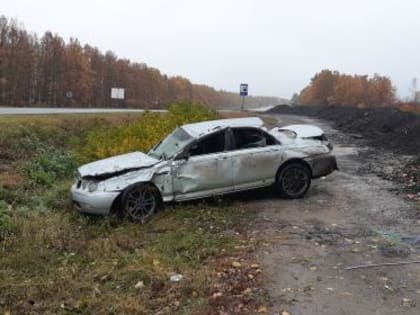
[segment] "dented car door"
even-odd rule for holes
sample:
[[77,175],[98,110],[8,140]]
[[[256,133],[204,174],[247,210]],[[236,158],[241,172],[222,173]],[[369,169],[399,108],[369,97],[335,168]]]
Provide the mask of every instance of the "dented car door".
[[232,132],[234,147],[232,151],[232,160],[234,184],[235,191],[247,188],[265,186],[275,181],[275,175],[281,163],[281,146],[275,138],[259,129],[251,128],[233,128]]
[[189,149],[184,159],[174,161],[174,176],[173,181],[175,200],[184,200],[213,195],[233,190],[233,183],[232,160],[230,152],[226,151],[226,134],[224,129],[201,139]]

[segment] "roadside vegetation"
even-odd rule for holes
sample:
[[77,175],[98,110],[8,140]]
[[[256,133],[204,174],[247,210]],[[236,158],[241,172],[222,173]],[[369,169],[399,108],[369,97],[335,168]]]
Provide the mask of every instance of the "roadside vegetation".
[[219,310],[248,314],[259,308],[261,294],[254,290],[256,278],[260,270],[246,261],[249,248],[242,222],[243,210],[229,202],[211,201],[168,206],[146,225],[114,219],[81,215],[71,209],[69,191],[75,169],[82,163],[111,155],[138,150],[145,151],[177,125],[216,118],[215,113],[198,104],[178,103],[170,106],[168,114],[149,113],[139,114],[4,117],[0,118],[0,313],[67,314],[211,314]]
[[77,159],[84,162],[119,154],[138,150],[143,151],[148,151],[152,146],[160,141],[163,137],[171,132],[176,127],[188,123],[213,119],[217,118],[216,113],[203,106],[199,105],[189,106],[189,103],[179,103],[169,107],[169,113],[164,115],[157,113],[148,112],[140,116],[135,122],[114,127],[110,129],[107,125],[103,125],[89,132],[84,143],[76,148],[75,153]]

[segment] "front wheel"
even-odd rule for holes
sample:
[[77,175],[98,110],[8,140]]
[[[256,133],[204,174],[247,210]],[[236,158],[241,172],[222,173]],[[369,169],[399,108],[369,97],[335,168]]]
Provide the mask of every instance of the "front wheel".
[[155,213],[158,208],[160,204],[159,192],[157,190],[153,185],[147,184],[138,184],[129,188],[125,191],[122,199],[123,209],[123,213],[130,219],[136,221],[144,222],[148,219]]
[[281,170],[277,176],[276,184],[279,191],[282,196],[289,199],[295,199],[303,197],[310,187],[311,181],[311,177],[310,172],[307,167],[297,163],[293,163],[286,166]]

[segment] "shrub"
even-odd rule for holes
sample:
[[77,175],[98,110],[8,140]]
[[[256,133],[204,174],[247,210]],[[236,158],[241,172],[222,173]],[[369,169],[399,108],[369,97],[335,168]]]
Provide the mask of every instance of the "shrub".
[[[13,232],[14,228],[11,218],[11,213],[9,205],[5,202],[1,200],[0,201],[0,243],[5,241],[9,235]],[[0,246],[0,253],[1,251],[1,243]]]
[[85,162],[134,151],[147,151],[177,126],[189,123],[213,119],[217,117],[216,113],[202,105],[187,102],[171,104],[168,109],[168,114],[163,114],[147,112],[134,122],[118,127],[110,129],[105,126],[89,133],[85,144],[76,150],[76,156],[79,162]]
[[47,186],[51,186],[58,180],[67,178],[73,174],[76,168],[76,164],[71,154],[67,152],[41,150],[33,159],[24,165],[23,170],[25,175],[32,183]]

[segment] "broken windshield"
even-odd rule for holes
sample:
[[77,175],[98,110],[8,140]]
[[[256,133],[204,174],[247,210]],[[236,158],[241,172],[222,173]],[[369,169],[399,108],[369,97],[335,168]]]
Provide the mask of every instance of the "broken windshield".
[[186,131],[181,128],[177,128],[168,136],[151,150],[149,151],[148,155],[159,159],[164,158],[164,159],[172,157],[176,153],[182,149],[194,139]]

